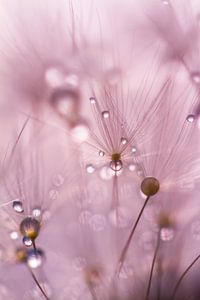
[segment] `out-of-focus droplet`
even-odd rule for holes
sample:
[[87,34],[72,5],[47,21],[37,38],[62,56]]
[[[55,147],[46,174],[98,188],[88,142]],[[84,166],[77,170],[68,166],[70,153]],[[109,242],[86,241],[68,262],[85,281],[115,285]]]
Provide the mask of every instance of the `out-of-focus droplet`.
[[70,133],[74,142],[81,143],[87,140],[89,136],[89,129],[87,125],[83,122],[78,122],[70,131]]
[[102,167],[99,174],[101,179],[108,181],[111,180],[114,175],[114,173],[111,169],[111,168],[107,166],[103,166],[105,167]]
[[36,250],[36,253],[35,250],[29,250],[27,254],[28,254],[27,257],[27,264],[31,269],[35,269],[41,266],[43,262],[43,256],[44,256],[42,251],[40,250]]
[[23,238],[23,244],[27,247],[31,247],[32,245],[32,241],[29,237],[25,236]]
[[65,76],[63,72],[57,68],[53,67],[52,67],[48,69],[47,70],[45,74],[45,80],[48,86],[52,88],[56,88],[64,84],[64,80]]
[[40,208],[35,208],[32,210],[32,214],[33,218],[38,219],[36,220],[40,220],[42,215],[42,212]]
[[119,161],[111,161],[110,163],[110,167],[114,172],[118,172],[119,171],[123,168],[123,164],[121,160],[117,160]]
[[10,238],[13,240],[17,240],[19,237],[19,235],[17,231],[12,231],[10,234]]
[[109,218],[110,222],[114,227],[123,228],[129,227],[132,222],[132,218],[130,214],[129,210],[124,207],[119,207],[116,209],[112,210],[109,214]]
[[14,200],[16,201],[13,201],[13,207],[14,211],[18,212],[16,213],[20,213],[24,212],[23,205],[24,204],[20,201],[18,200]]
[[96,104],[96,98],[94,97],[90,97],[89,99],[91,104]]
[[191,114],[189,114],[186,119],[189,123],[193,123],[195,119],[195,115]]
[[136,171],[137,167],[135,164],[131,163],[128,165],[128,167],[129,171],[133,172]]
[[58,175],[54,176],[53,180],[53,184],[57,187],[61,187],[59,186],[63,185],[64,181],[64,177],[60,174],[56,174]]
[[105,152],[101,150],[99,152],[99,156],[102,157],[105,155]]
[[86,169],[87,173],[91,174],[95,172],[95,168],[92,164],[88,164],[86,167]]
[[88,225],[91,217],[92,217],[92,213],[89,211],[82,211],[79,216],[79,222],[83,225]]
[[194,83],[196,84],[200,84],[200,72],[192,72],[191,74],[191,78]]
[[107,119],[111,116],[110,115],[109,111],[104,111],[102,113],[102,117],[105,119]]
[[126,138],[122,137],[121,139],[121,143],[124,145],[128,143],[126,142],[128,142]]
[[171,4],[170,3],[169,0],[161,0],[162,4],[167,5]]
[[137,150],[136,147],[133,146],[131,150],[133,152],[131,153],[136,153]]
[[54,201],[58,198],[59,194],[58,190],[54,189],[53,189],[49,191],[49,200]]
[[72,89],[77,89],[80,83],[79,81],[79,77],[75,74],[71,74],[67,75],[64,79],[64,83],[69,87]]
[[174,229],[170,227],[165,227],[161,229],[160,232],[160,239],[163,241],[171,241],[174,237]]
[[104,230],[107,224],[105,216],[98,214],[96,214],[92,216],[89,221],[89,224],[93,230],[98,232]]

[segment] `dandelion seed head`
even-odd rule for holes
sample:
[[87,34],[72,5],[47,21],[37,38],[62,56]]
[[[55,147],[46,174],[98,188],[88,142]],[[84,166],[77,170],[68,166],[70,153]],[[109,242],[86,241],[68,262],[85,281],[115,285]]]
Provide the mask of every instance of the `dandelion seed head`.
[[33,240],[30,238],[26,236],[24,236],[23,239],[23,244],[27,247],[31,247],[33,244]]
[[141,190],[144,195],[148,196],[152,196],[156,194],[159,190],[160,186],[159,182],[156,178],[152,177],[147,177],[142,181],[141,186]]

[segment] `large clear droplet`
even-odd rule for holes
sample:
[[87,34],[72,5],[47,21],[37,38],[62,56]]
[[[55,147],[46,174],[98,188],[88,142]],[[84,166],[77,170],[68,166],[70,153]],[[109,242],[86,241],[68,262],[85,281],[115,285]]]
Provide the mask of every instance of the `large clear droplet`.
[[32,245],[32,239],[28,238],[30,237],[24,236],[23,239],[23,244],[27,247],[31,247]]
[[43,252],[40,250],[29,250],[27,254],[28,254],[27,259],[27,264],[31,269],[35,269],[41,266],[43,262]]
[[191,114],[189,114],[186,119],[189,123],[193,123],[195,119],[195,115]]
[[137,150],[136,147],[133,146],[131,150],[133,152],[131,153],[136,153]]
[[171,241],[174,237],[174,229],[171,227],[163,227],[160,232],[160,237],[162,241]]
[[110,115],[109,111],[104,111],[102,113],[102,117],[105,119],[107,119],[111,116]]
[[110,168],[115,172],[116,172],[120,171],[123,167],[122,161],[120,160],[116,161],[111,161],[110,164]]
[[21,213],[24,212],[23,205],[24,204],[20,201],[18,200],[14,200],[16,201],[13,201],[13,208],[17,213]]

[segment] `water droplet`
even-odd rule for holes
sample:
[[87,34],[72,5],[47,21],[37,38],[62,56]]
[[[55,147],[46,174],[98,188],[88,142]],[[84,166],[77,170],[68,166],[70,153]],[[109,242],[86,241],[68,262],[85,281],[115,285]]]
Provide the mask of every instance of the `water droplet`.
[[16,200],[14,201],[13,202],[13,208],[17,213],[21,213],[24,212],[23,205],[21,201],[17,200]]
[[136,153],[137,150],[136,147],[132,147],[131,151],[133,152],[131,153]]
[[25,236],[23,238],[23,244],[27,247],[33,246],[32,245],[32,241],[29,237]]
[[191,225],[191,229],[192,237],[196,240],[200,240],[200,221],[198,220],[194,221]]
[[42,212],[40,208],[34,208],[32,211],[32,215],[35,219],[40,220],[42,215]]
[[129,227],[130,224],[132,224],[132,218],[128,209],[124,207],[119,207],[116,209],[112,210],[109,214],[109,218],[110,222],[114,227],[123,228]]
[[170,4],[169,0],[161,0],[161,2],[165,5],[169,5]]
[[99,152],[99,156],[102,157],[105,155],[105,152],[101,150]]
[[70,132],[73,140],[78,143],[79,143],[83,142],[87,140],[89,136],[89,129],[87,125],[83,122],[78,122],[71,130]]
[[134,172],[132,171],[136,171],[137,167],[135,164],[132,163],[128,165],[128,167],[129,171]]
[[92,164],[88,164],[86,167],[86,169],[87,173],[91,174],[95,172],[95,168]]
[[94,97],[90,97],[89,99],[91,104],[96,104],[96,98]]
[[171,241],[174,237],[174,229],[170,227],[163,227],[160,232],[160,237],[162,241]]
[[200,84],[200,73],[198,72],[192,72],[191,75],[192,81],[196,84]]
[[107,224],[105,216],[98,214],[96,214],[92,216],[89,221],[89,224],[93,230],[98,232],[104,230],[106,226],[106,222]]
[[59,186],[63,185],[64,181],[64,177],[60,174],[57,174],[53,179],[53,184],[57,187],[61,187]]
[[105,119],[107,119],[111,116],[110,115],[109,111],[104,111],[102,113],[102,117]]
[[121,138],[121,142],[123,145],[127,144],[127,139],[123,137]]
[[110,164],[110,168],[115,172],[116,172],[120,171],[123,167],[122,161],[120,160],[116,161],[111,161]]
[[47,70],[45,74],[45,80],[48,85],[52,88],[56,88],[62,85],[63,85],[64,81],[64,75],[58,68],[52,67],[48,69]]
[[67,88],[59,88],[61,89],[57,89],[52,93],[51,98],[50,100],[52,105],[61,116],[70,118],[73,113],[74,115],[74,113],[77,108],[79,104],[79,93],[75,90],[74,90]]
[[195,118],[195,115],[191,114],[189,114],[186,119],[189,123],[190,123],[194,122]]
[[43,256],[44,256],[42,251],[37,249],[36,251],[31,249],[31,250],[28,251],[27,262],[28,265],[31,269],[35,269],[41,266],[43,262]]
[[16,231],[14,231],[10,233],[10,238],[13,240],[17,240],[19,237],[18,232]]
[[106,181],[111,180],[115,173],[112,171],[110,167],[106,166],[105,166],[103,167],[102,167],[99,174],[101,179],[106,180]]

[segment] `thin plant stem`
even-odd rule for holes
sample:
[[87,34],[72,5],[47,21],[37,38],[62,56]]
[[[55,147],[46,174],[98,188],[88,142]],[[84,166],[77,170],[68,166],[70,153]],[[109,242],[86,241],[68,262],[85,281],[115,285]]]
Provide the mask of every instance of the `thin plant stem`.
[[39,282],[35,275],[31,269],[31,268],[28,267],[28,269],[33,279],[37,286],[38,287],[45,298],[46,300],[50,300],[48,296],[46,294]]

